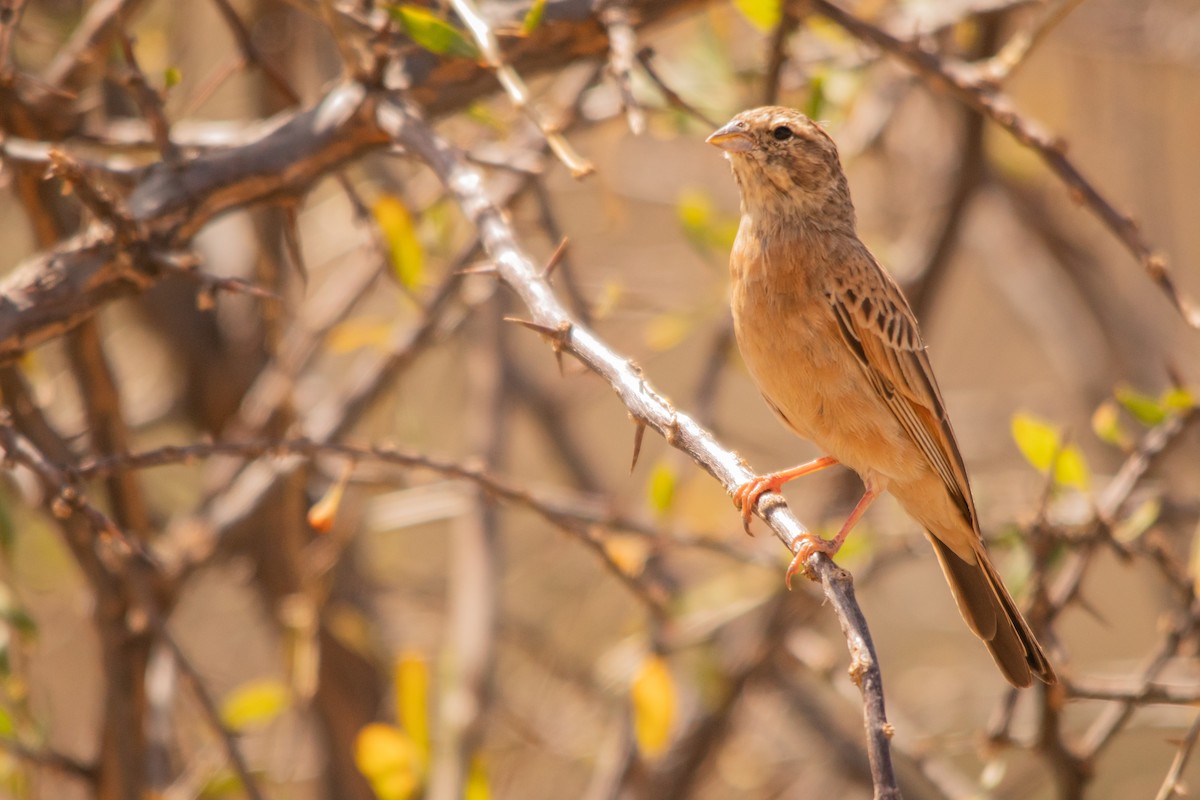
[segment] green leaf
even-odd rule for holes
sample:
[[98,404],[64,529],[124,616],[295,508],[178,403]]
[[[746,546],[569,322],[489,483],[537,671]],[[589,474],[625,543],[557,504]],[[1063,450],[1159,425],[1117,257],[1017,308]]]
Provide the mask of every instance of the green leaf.
[[783,5],[783,0],[733,0],[735,8],[755,27],[764,32],[774,29],[782,21]]
[[393,195],[383,195],[373,205],[373,214],[386,242],[394,273],[402,285],[409,289],[418,288],[424,277],[424,253],[416,233],[412,218],[403,202]]
[[677,486],[677,479],[674,471],[665,463],[660,462],[652,470],[647,483],[647,498],[652,509],[659,515],[667,514],[673,503]]
[[411,5],[397,6],[388,7],[389,15],[400,24],[405,32],[416,44],[436,54],[466,58],[478,58],[479,51],[475,43],[463,32],[427,9]]
[[1116,526],[1113,532],[1114,538],[1123,543],[1129,543],[1138,538],[1157,522],[1161,512],[1162,504],[1160,498],[1149,498],[1142,503],[1127,517]]
[[11,739],[15,737],[16,733],[16,729],[14,721],[10,712],[6,709],[0,707],[0,737],[7,739]]
[[178,85],[182,80],[182,72],[177,66],[169,66],[164,71],[164,86],[168,91]]
[[521,33],[526,36],[532,34],[540,25],[543,17],[546,4],[546,0],[535,0],[526,14],[521,25]]
[[221,717],[226,726],[236,732],[255,726],[261,725],[275,718],[288,707],[291,697],[287,688],[282,682],[272,679],[262,679],[244,684],[232,692],[221,705]]
[[1150,428],[1163,422],[1167,416],[1167,409],[1154,398],[1144,394],[1127,385],[1117,386],[1115,393],[1116,400],[1140,422]]
[[3,615],[8,624],[12,626],[15,631],[25,639],[32,639],[36,637],[37,633],[37,624],[27,610],[21,607],[14,606],[5,610]]
[[803,111],[810,119],[817,120],[822,118],[827,99],[825,92],[825,84],[826,80],[824,72],[814,72],[809,80],[808,89],[808,95]]

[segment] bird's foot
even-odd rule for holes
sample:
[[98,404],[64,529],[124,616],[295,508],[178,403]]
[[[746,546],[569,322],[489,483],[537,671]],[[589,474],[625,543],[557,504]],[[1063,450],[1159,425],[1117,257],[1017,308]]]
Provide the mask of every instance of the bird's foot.
[[740,511],[745,531],[749,535],[753,535],[750,526],[753,512],[760,497],[767,492],[776,491],[788,480],[779,473],[756,476],[737,487],[733,494],[733,505]]
[[783,484],[802,476],[807,475],[838,463],[834,458],[826,456],[790,469],[757,476],[737,487],[733,494],[733,502],[735,507],[740,510],[746,532],[751,536],[750,523],[755,506],[762,494],[772,491],[778,491]]
[[844,537],[840,535],[833,539],[827,540],[812,533],[802,538],[785,574],[785,585],[790,591],[792,580],[796,574],[803,572],[808,575],[807,561],[814,554],[820,552],[831,558],[837,554],[843,543]]

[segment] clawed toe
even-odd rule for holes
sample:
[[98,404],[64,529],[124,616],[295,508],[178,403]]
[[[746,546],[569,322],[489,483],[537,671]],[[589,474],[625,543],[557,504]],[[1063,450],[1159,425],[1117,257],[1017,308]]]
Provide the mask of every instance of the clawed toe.
[[827,540],[815,535],[809,535],[802,539],[791,562],[785,574],[785,585],[790,591],[792,581],[796,574],[803,572],[807,573],[807,560],[816,553],[820,552],[832,558],[840,549],[841,542],[837,540]]
[[753,535],[750,526],[754,509],[761,495],[769,491],[775,491],[769,476],[756,476],[756,477],[738,486],[733,495],[733,504],[741,513],[744,528],[747,534]]

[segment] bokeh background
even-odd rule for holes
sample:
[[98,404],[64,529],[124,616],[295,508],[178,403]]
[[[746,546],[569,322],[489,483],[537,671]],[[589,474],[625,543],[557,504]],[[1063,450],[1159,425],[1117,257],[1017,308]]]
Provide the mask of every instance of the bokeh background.
[[[359,147],[334,176],[214,219],[189,243],[204,273],[268,289],[275,299],[182,275],[161,275],[99,308],[86,324],[5,362],[4,403],[32,400],[64,446],[51,460],[65,469],[120,450],[294,439],[385,445],[481,470],[534,498],[507,500],[471,481],[312,448],[298,455],[206,457],[87,480],[88,498],[165,563],[189,565],[155,588],[156,611],[123,589],[116,617],[28,466],[10,462],[3,490],[0,794],[17,798],[245,796],[225,748],[238,747],[263,797],[754,798],[871,797],[858,698],[838,622],[814,585],[782,590],[788,554],[760,520],[748,539],[722,486],[651,432],[631,475],[634,427],[607,383],[502,316],[528,316],[472,246],[474,230],[428,169],[401,153]],[[1122,244],[1027,146],[802,2],[610,3],[633,23],[637,52],[627,98],[606,51],[590,50],[566,3],[483,3],[537,105],[596,170],[576,180],[504,93],[437,82],[436,71],[480,69],[475,60],[428,53],[429,38],[396,8],[349,2],[89,3],[31,0],[6,27],[0,174],[0,270],[9,273],[95,219],[46,172],[48,156],[28,143],[56,142],[117,198],[139,183],[141,167],[163,160],[137,98],[138,74],[156,95],[184,158],[241,143],[261,120],[315,105],[352,60],[406,67],[433,89],[413,97],[484,173],[523,247],[539,262],[570,238],[553,278],[558,295],[669,398],[762,472],[801,463],[817,453],[780,428],[756,393],[730,339],[726,268],[738,201],[726,162],[702,141],[713,125],[769,96],[820,118],[841,147],[865,240],[911,293],[965,458],[989,540],[1007,582],[1040,626],[1065,686],[1012,693],[963,624],[918,529],[890,499],[877,503],[836,561],[851,571],[878,650],[904,795],[919,798],[1154,798],[1194,723],[1200,694],[1193,554],[1200,507],[1200,446],[1189,389],[1200,385],[1200,339]],[[1032,48],[998,84],[1018,113],[1063,139],[1070,159],[1116,209],[1133,214],[1183,290],[1200,294],[1200,149],[1200,7],[1189,1],[859,2],[844,9],[938,55],[983,67],[1018,35],[1037,32]],[[31,129],[18,114],[82,24],[108,11],[112,29],[82,64],[75,88]],[[786,488],[794,512],[815,530],[836,531],[862,487],[834,469]],[[1157,436],[1165,445],[1123,489],[1114,479]],[[528,506],[563,505],[594,521],[558,526]],[[98,414],[95,368],[107,362],[115,408]],[[337,507],[330,533],[312,531],[310,508]],[[461,20],[437,4],[425,11],[463,37]],[[1065,603],[1054,593],[1074,575],[1080,586]],[[1200,774],[1185,766],[1179,792]]]

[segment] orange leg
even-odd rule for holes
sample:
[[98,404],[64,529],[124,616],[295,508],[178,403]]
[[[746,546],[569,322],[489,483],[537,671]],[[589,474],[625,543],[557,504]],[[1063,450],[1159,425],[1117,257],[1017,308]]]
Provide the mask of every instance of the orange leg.
[[838,463],[836,459],[826,456],[790,469],[755,477],[737,488],[733,494],[733,504],[740,510],[746,532],[751,535],[750,526],[751,517],[758,500],[762,494],[771,491],[777,491],[784,484],[796,478],[813,473]]
[[807,559],[816,552],[822,552],[831,557],[837,553],[850,532],[874,500],[882,493],[883,489],[868,484],[864,493],[836,536],[829,541],[815,535],[810,535],[801,542],[789,566],[785,576],[785,585],[790,589],[793,576],[803,570]]

